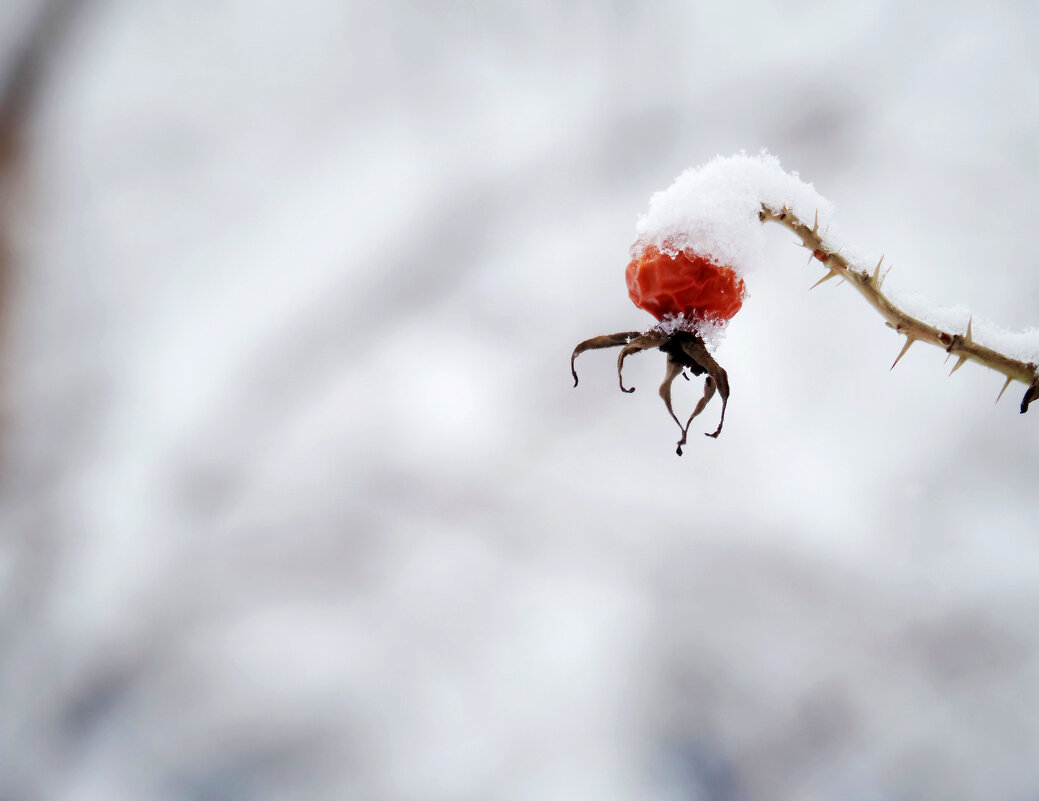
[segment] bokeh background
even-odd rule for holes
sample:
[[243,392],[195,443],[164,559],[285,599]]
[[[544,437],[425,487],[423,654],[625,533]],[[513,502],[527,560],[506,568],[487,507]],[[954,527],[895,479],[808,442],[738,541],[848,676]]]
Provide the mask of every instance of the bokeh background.
[[[806,290],[820,275],[782,229],[768,231],[773,266],[750,277],[750,297],[717,353],[734,388],[722,437],[709,441],[716,405],[675,457],[676,430],[656,395],[664,357],[650,352],[628,360],[634,396],[617,391],[613,352],[586,353],[575,391],[567,362],[577,340],[652,322],[628,302],[622,276],[637,214],[683,169],[722,154],[767,148],[835,203],[842,237],[895,265],[888,282],[1018,329],[1039,324],[1039,263],[1034,240],[1039,153],[1039,12],[1033,2],[854,3],[327,0],[8,0],[0,5],[3,266],[0,540],[0,799],[274,800],[735,801],[1039,798],[1039,412],[1019,416],[1020,384],[994,407],[1001,377],[969,364],[950,379],[940,351],[918,345],[889,373],[901,342],[848,286]],[[680,411],[699,397],[692,383],[677,394]]]

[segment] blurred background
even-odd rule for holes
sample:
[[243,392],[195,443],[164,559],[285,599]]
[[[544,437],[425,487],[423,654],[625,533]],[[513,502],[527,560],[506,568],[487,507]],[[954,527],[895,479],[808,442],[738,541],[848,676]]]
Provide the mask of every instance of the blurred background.
[[[806,290],[821,274],[782,228],[768,231],[773,268],[749,276],[750,297],[717,353],[734,391],[721,439],[709,440],[718,405],[696,422],[685,457],[674,456],[677,431],[656,396],[664,355],[650,351],[628,360],[634,395],[617,391],[613,351],[584,354],[574,390],[567,361],[579,339],[651,324],[628,300],[622,276],[637,217],[680,171],[716,156],[767,148],[833,202],[844,239],[894,265],[889,282],[1020,330],[1039,323],[1039,262],[1034,243],[1039,151],[1039,13],[1033,3],[511,2],[471,3],[214,0],[8,0],[0,5],[0,146],[2,421],[0,444],[0,798],[9,801],[325,799],[561,801],[1039,799],[1039,411],[1019,416],[1020,384],[993,406],[1002,378],[970,363],[950,379],[940,351],[920,345],[888,372],[902,342],[847,285]],[[678,382],[679,415],[698,399],[700,386]]]

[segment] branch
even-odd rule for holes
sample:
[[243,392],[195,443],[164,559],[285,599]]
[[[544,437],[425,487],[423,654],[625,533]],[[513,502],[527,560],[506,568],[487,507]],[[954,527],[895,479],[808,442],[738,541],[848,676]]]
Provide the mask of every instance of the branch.
[[919,341],[936,345],[958,359],[951,372],[955,372],[967,361],[975,361],[1007,377],[997,401],[1012,381],[1020,381],[1028,386],[1021,403],[1020,412],[1026,412],[1030,403],[1039,396],[1039,369],[1036,364],[1012,358],[973,341],[971,320],[964,334],[952,334],[911,316],[895,305],[881,290],[885,275],[881,273],[882,257],[873,271],[858,269],[837,251],[832,251],[824,242],[818,230],[818,214],[812,226],[807,225],[785,206],[778,211],[763,203],[759,215],[761,222],[771,221],[779,223],[794,232],[819,261],[829,270],[819,283],[839,276],[860,292],[885,320],[887,325],[906,337],[906,342],[891,368],[899,361],[913,343]]

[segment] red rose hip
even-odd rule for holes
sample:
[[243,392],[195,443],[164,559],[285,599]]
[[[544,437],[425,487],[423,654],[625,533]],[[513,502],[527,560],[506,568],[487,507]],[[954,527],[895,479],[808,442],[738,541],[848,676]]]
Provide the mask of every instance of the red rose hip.
[[741,308],[745,292],[745,284],[731,267],[714,263],[705,257],[690,251],[684,251],[672,256],[651,245],[646,247],[627,266],[625,275],[630,297],[636,306],[650,313],[659,320],[666,315],[683,315],[687,318],[720,322],[731,319]]

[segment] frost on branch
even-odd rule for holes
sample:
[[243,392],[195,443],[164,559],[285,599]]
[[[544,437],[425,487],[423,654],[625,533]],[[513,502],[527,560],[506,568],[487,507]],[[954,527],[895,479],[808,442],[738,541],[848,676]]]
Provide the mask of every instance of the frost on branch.
[[[711,438],[720,435],[729,389],[726,373],[710,354],[729,320],[738,312],[746,295],[745,276],[764,262],[764,237],[761,223],[772,221],[789,228],[827,271],[817,284],[838,276],[856,288],[894,330],[907,337],[895,364],[914,342],[930,342],[956,358],[952,373],[970,359],[1006,376],[999,398],[1013,380],[1028,385],[1020,406],[1022,414],[1039,395],[1039,328],[1015,334],[975,318],[965,309],[944,309],[909,298],[896,298],[883,290],[883,259],[873,267],[865,266],[845,247],[825,236],[833,213],[830,203],[796,175],[784,171],[775,157],[738,155],[719,159],[681,174],[669,188],[652,196],[648,212],[639,218],[626,276],[631,301],[656,317],[659,323],[645,333],[631,332],[595,337],[580,343],[572,353],[571,365],[576,385],[575,358],[585,350],[619,346],[618,375],[622,391],[635,391],[624,387],[622,369],[626,356],[655,347],[667,354],[667,369],[659,393],[682,434],[677,451],[680,456],[691,424],[717,392],[722,398],[721,419]],[[706,374],[703,396],[684,426],[672,410],[671,383],[687,371],[697,376]]]

